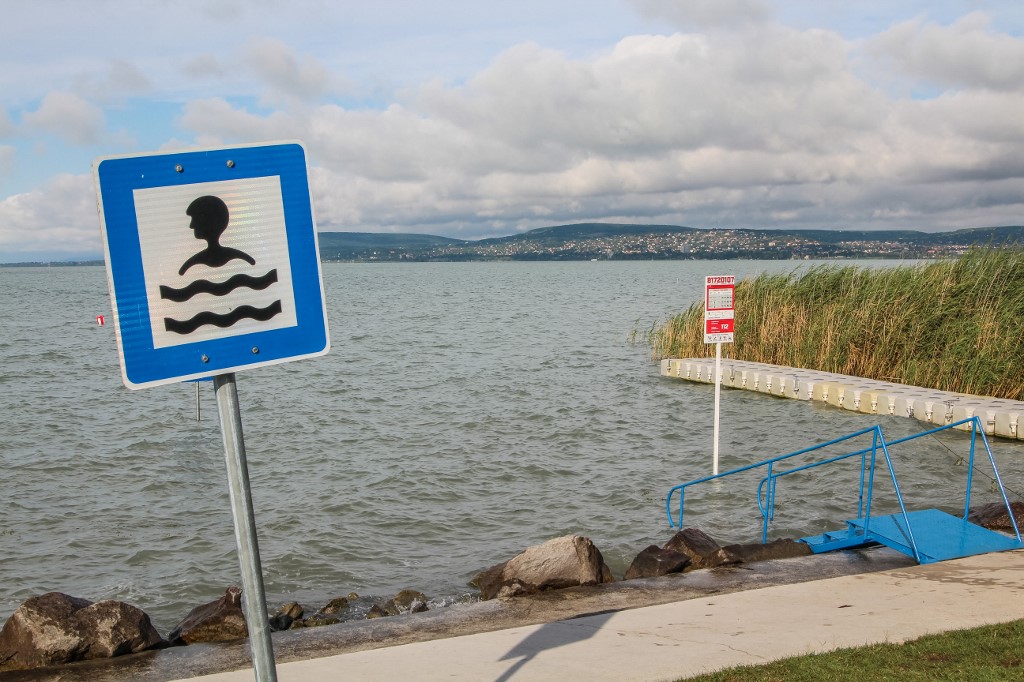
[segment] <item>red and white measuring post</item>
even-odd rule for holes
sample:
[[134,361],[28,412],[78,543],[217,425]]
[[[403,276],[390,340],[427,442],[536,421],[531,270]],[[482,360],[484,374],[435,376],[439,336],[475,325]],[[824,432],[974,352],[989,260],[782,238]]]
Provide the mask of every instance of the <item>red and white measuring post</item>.
[[721,343],[732,343],[734,339],[734,306],[735,276],[729,275],[705,277],[704,316],[704,342],[716,344],[713,455],[713,475],[717,475],[719,467],[720,398],[721,390]]

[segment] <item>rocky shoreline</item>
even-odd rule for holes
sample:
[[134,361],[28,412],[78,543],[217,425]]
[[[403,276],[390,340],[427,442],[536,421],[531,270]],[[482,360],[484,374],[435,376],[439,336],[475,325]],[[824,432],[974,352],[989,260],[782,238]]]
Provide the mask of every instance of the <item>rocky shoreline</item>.
[[[290,660],[337,652],[338,642],[327,644],[333,639],[342,639],[350,650],[454,635],[469,624],[478,631],[510,627],[519,624],[563,618],[569,612],[596,605],[624,608],[689,598],[679,593],[733,591],[763,586],[765,581],[793,582],[867,570],[879,570],[907,563],[905,558],[885,548],[812,556],[806,544],[786,539],[763,544],[721,546],[698,529],[684,529],[660,547],[651,545],[640,552],[619,582],[615,580],[592,541],[579,535],[554,538],[480,573],[471,584],[480,590],[480,602],[428,612],[428,597],[411,589],[374,604],[363,619],[343,622],[338,617],[359,595],[340,597],[309,613],[299,603],[287,603],[270,616],[278,660]],[[231,586],[221,599],[194,608],[164,640],[153,628],[147,615],[136,607],[116,601],[93,602],[53,592],[26,600],[0,631],[0,680],[146,679],[166,680],[189,676],[184,667],[198,674],[225,669],[225,653],[235,668],[248,666],[247,632],[241,609],[241,590]],[[972,510],[971,521],[1000,531],[1012,528],[1005,506],[989,505]],[[1012,504],[1018,524],[1024,521],[1024,502]],[[352,637],[353,629],[371,633],[367,638]],[[386,618],[411,613],[422,614],[415,618]],[[508,624],[508,612],[518,615]]]

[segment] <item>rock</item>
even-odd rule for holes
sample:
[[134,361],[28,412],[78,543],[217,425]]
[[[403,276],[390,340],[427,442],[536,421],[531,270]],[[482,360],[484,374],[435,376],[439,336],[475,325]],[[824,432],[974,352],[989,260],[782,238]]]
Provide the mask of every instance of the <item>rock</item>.
[[229,588],[221,599],[194,608],[175,628],[167,638],[174,645],[202,642],[215,642],[236,640],[248,637],[248,631],[241,605],[241,589],[233,586]]
[[401,591],[385,604],[394,606],[398,613],[417,613],[427,611],[429,598],[421,592],[409,589],[406,589]]
[[696,528],[687,528],[678,532],[664,545],[664,549],[676,551],[689,557],[692,561],[687,569],[692,570],[702,568],[709,568],[730,563],[729,556],[722,552],[719,544],[708,535]]
[[484,600],[581,585],[595,585],[607,581],[611,576],[604,563],[602,555],[589,538],[573,535],[556,538],[529,548],[507,562],[492,567],[480,573],[471,583],[478,587]]
[[292,627],[293,623],[302,619],[304,612],[304,608],[296,602],[289,602],[281,607],[269,621],[270,626],[273,631],[281,631],[286,630]]
[[88,606],[91,602],[60,593],[52,592],[36,597],[32,597],[19,606],[0,631],[0,670],[26,669],[80,660],[84,655],[84,644],[74,618],[76,612]]
[[[971,508],[968,515],[968,521],[992,530],[997,530],[1013,532],[1013,528],[1006,505],[1000,501]],[[1024,502],[1016,501],[1010,503],[1018,529],[1024,532]]]
[[641,551],[633,561],[625,573],[624,580],[629,580],[640,578],[656,577],[681,572],[691,563],[690,557],[674,550],[660,548],[654,544]]
[[375,604],[367,615],[367,618],[373,618],[398,615],[406,613],[416,613],[428,611],[427,603],[429,599],[423,593],[407,588],[381,604]]
[[76,616],[82,631],[86,636],[88,652],[85,659],[112,657],[138,652],[163,645],[164,641],[153,627],[147,614],[136,607],[120,601],[104,600],[90,605],[79,611]]
[[805,556],[813,553],[809,544],[788,539],[780,539],[764,544],[757,543],[749,544],[736,544],[723,547],[697,528],[687,528],[677,533],[664,547],[685,554],[693,560],[687,570],[691,570],[767,560]]
[[483,593],[491,590],[494,583],[501,583],[503,572],[508,562],[505,562],[486,569],[482,571],[469,581],[469,585],[478,589]]
[[292,627],[318,627],[341,623],[340,619],[332,617],[317,614],[300,621],[295,621]]
[[319,614],[329,615],[333,615],[349,608],[349,599],[345,597],[338,597],[328,602],[325,606],[318,611]]
[[756,543],[752,544],[738,544],[725,546],[722,551],[729,559],[728,563],[749,563],[768,560],[791,558],[810,555],[814,552],[807,543],[786,539],[778,539],[765,544]]
[[108,600],[95,603],[56,592],[52,592],[26,600],[8,620],[0,632],[0,670],[19,670],[139,652],[165,644],[153,627],[147,614],[136,607],[122,602]]

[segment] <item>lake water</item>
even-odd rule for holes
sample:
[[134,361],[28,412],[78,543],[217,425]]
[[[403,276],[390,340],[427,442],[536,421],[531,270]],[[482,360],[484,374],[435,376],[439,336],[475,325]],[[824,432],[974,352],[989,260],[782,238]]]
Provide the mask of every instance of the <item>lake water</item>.
[[[669,486],[710,473],[713,387],[663,378],[643,347],[629,345],[628,336],[700,300],[704,275],[793,270],[794,262],[656,262],[327,264],[324,271],[333,349],[326,357],[238,373],[238,383],[268,601],[272,608],[292,599],[313,607],[347,592],[384,596],[412,586],[441,603],[473,597],[466,583],[475,573],[546,539],[572,532],[592,537],[618,577],[642,548],[671,538],[663,500]],[[163,635],[195,605],[214,599],[240,580],[214,394],[211,383],[200,384],[200,422],[193,383],[131,391],[121,385],[113,326],[98,327],[94,317],[111,313],[103,267],[0,269],[0,461],[4,512],[0,526],[0,623],[27,597],[55,589],[92,600],[120,598],[146,609]],[[893,438],[925,429],[915,420],[875,417],[742,391],[725,391],[722,402],[722,470],[778,455],[880,422]],[[807,535],[856,514],[836,501],[852,490],[841,474],[817,473],[781,487],[773,535]],[[904,482],[911,500],[946,506],[963,494],[965,437],[959,434],[906,449]],[[699,525],[726,542],[757,541],[760,521],[754,502],[755,479],[720,485],[688,502],[686,525]],[[1024,490],[1024,447],[1000,441],[994,445],[1007,486]],[[986,478],[976,476],[975,501],[993,500]]]

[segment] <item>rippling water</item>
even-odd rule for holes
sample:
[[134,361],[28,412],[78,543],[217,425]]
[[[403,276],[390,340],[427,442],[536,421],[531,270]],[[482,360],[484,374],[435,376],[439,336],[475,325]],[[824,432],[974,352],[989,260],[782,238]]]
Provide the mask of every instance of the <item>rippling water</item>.
[[[387,595],[410,586],[442,601],[473,593],[465,584],[476,572],[550,537],[574,532],[592,537],[618,576],[641,548],[671,537],[663,509],[667,487],[709,473],[713,388],[660,378],[644,349],[628,344],[630,330],[647,328],[701,298],[704,275],[793,270],[786,262],[590,262],[383,265],[329,264],[324,271],[333,348],[327,357],[239,373],[239,392],[269,605],[294,599],[312,606],[343,593]],[[164,634],[195,605],[218,597],[239,575],[214,393],[210,383],[200,385],[202,419],[196,422],[195,387],[190,384],[129,391],[120,384],[113,326],[97,327],[94,316],[110,312],[103,267],[0,269],[3,325],[0,329],[0,461],[5,512],[0,523],[0,620],[30,596],[56,589],[88,599],[126,599],[147,611]],[[740,466],[878,423],[876,417],[740,391],[723,393],[722,469]],[[839,469],[780,483],[777,534],[806,534],[855,513],[853,474]],[[900,459],[907,496],[934,507],[962,495],[966,471],[954,461],[966,448],[966,437],[956,435],[905,448]],[[751,478],[717,486],[688,499],[686,520],[727,541],[755,541],[759,526]],[[994,447],[1008,486],[1024,490],[1024,448],[1002,441]],[[882,418],[887,435],[900,436],[923,430],[914,420]],[[978,502],[992,499],[986,478],[975,479]]]

